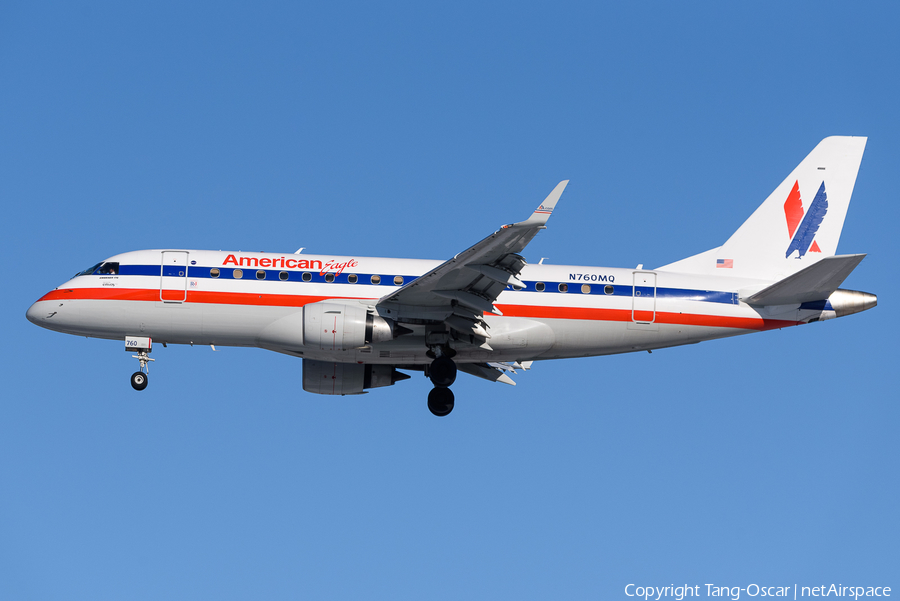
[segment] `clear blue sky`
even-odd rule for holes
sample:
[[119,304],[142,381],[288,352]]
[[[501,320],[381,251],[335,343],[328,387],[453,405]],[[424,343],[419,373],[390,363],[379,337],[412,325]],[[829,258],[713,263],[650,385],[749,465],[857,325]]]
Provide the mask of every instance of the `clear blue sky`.
[[[0,429],[0,599],[625,599],[624,585],[766,584],[900,586],[897,300],[900,49],[896,3],[345,3],[107,3],[47,2],[0,6],[0,190],[3,264]],[[661,265],[721,244],[822,137],[837,134],[870,136],[839,250],[870,253],[844,286],[879,294],[877,309],[834,321],[658,352],[537,364],[514,388],[459,376],[454,414],[437,420],[424,407],[429,384],[422,376],[360,397],[328,398],[301,391],[300,361],[258,349],[156,348],[150,388],[138,395],[127,381],[136,364],[120,343],[76,338],[39,329],[24,319],[29,304],[82,268],[126,250],[167,247],[285,251],[446,259],[508,222],[524,218],[561,178],[572,180],[548,227],[525,252],[530,261],[624,267]]]

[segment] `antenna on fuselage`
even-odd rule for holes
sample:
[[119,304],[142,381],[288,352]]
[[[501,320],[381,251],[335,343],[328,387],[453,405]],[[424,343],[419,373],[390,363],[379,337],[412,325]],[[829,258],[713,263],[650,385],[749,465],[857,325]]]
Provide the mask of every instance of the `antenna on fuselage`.
[[302,247],[293,253],[293,254],[298,255],[296,254],[301,254],[305,247]]

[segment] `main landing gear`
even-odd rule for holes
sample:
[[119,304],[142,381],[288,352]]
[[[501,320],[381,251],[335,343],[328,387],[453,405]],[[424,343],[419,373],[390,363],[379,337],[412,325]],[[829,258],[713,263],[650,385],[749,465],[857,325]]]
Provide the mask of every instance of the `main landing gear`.
[[428,395],[428,408],[435,416],[442,417],[448,415],[454,408],[454,396],[449,387],[454,383],[457,373],[457,368],[454,361],[445,354],[440,354],[432,362],[429,369],[429,376],[435,387]]

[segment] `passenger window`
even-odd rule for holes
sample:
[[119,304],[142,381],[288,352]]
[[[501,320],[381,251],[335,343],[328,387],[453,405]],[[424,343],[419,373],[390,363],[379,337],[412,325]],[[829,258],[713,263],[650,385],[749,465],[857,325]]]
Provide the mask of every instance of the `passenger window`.
[[581,292],[585,294],[590,294],[591,290],[591,286],[588,284],[583,284],[581,288]]
[[372,275],[370,280],[373,285],[379,285],[381,282],[381,277],[378,275]]
[[539,292],[543,292],[545,289],[545,284],[542,282],[537,282],[535,285],[535,290]]
[[312,274],[308,272],[304,272],[301,277],[302,281],[306,282],[310,282],[312,278]]
[[213,278],[218,278],[220,274],[220,270],[217,268],[212,268],[210,271],[210,276]]
[[559,292],[564,293],[568,292],[568,285],[564,283],[559,283],[558,288]]
[[327,273],[325,276],[325,281],[329,283],[334,282],[335,278],[335,274],[331,273]]
[[404,281],[404,278],[401,276],[395,276],[394,279],[394,284],[397,285],[402,285]]
[[285,271],[281,271],[279,274],[279,279],[283,281],[287,281],[289,278],[289,273]]
[[241,269],[234,269],[233,272],[233,278],[236,279],[241,279],[243,275],[243,273]]
[[612,295],[614,291],[614,287],[611,285],[606,285],[604,288],[604,293],[608,295]]
[[348,283],[352,284],[356,284],[358,281],[358,276],[355,274],[352,274],[348,275]]
[[266,272],[263,270],[258,270],[256,273],[256,278],[259,280],[264,280],[266,277]]

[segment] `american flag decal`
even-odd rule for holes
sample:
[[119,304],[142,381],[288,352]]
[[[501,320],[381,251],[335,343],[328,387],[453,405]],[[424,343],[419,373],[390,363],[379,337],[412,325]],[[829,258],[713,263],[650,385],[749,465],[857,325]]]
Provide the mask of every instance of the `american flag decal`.
[[733,268],[733,259],[716,259],[716,268],[727,268],[729,269]]

